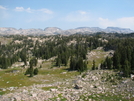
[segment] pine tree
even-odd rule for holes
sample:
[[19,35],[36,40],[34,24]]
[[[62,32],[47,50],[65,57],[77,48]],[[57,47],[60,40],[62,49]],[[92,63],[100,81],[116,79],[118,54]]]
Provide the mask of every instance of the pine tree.
[[25,75],[30,74],[30,68],[27,68],[26,73],[25,71]]
[[131,57],[131,70],[134,71],[134,48],[133,51],[131,55],[132,59]]
[[130,64],[128,60],[125,60],[123,67],[124,76],[127,77],[129,77],[130,73],[131,69],[130,71]]
[[30,66],[37,66],[38,61],[37,60],[34,56],[30,61],[30,63],[29,61]]
[[112,69],[112,62],[111,58],[107,57],[105,61],[106,61],[107,65],[108,70],[109,69]]
[[72,56],[71,55],[70,64],[70,70],[77,70],[76,66],[77,62],[75,58]]
[[84,61],[84,65],[82,66],[84,66],[84,70],[87,70],[87,61]]
[[84,71],[84,67],[83,60],[82,58],[79,58],[77,64],[76,65],[77,69],[79,72],[83,72]]
[[113,58],[113,67],[114,69],[118,69],[121,70],[120,57],[121,59],[120,54],[119,52],[115,52]]
[[131,54],[132,53],[131,50],[132,50],[130,46],[128,46],[127,48],[126,46],[127,56],[127,60],[130,61],[131,61],[131,57],[132,59]]
[[25,73],[25,75],[30,74],[30,77],[33,77],[34,72],[37,72],[37,70],[34,71],[33,66],[36,66],[37,64],[37,60],[34,56],[29,62],[30,66],[31,67],[27,69]]
[[105,69],[104,64],[104,62],[102,62],[100,66],[100,68],[104,70]]
[[35,68],[33,73],[35,74],[33,75],[37,75],[38,73],[38,68]]
[[61,63],[61,55],[59,53],[58,56],[56,59],[56,66],[60,67]]
[[21,60],[23,61],[26,66],[27,64],[27,60],[26,49],[25,49],[21,51],[20,56]]
[[30,77],[33,77],[33,67],[30,67],[29,70]]
[[93,60],[93,63],[92,70],[95,70],[95,60]]

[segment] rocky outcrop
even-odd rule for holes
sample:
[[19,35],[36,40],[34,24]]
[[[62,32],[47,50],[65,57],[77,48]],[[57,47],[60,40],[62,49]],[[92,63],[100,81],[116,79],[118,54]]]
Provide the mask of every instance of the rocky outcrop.
[[[104,94],[103,95],[112,97],[113,96],[117,96],[115,97],[121,96],[125,99],[129,99],[133,97],[134,97],[134,81],[133,81],[130,79],[126,79],[122,78],[122,80],[118,80],[116,77],[115,72],[107,70],[95,70],[91,71],[90,70],[86,72],[85,72],[80,75],[76,76],[72,81],[72,79],[61,82],[58,82],[58,81],[52,84],[41,84],[33,85],[29,87],[25,87],[25,86],[19,89],[18,89],[14,92],[0,96],[0,100],[3,101],[44,101],[60,101],[64,99],[64,100],[69,101],[75,101],[79,100],[81,101],[85,100],[92,101],[92,99],[97,97],[99,99],[97,100],[102,100],[100,94]],[[50,88],[49,90],[45,90],[42,88],[46,87]],[[17,89],[15,88],[11,87],[7,90]],[[109,94],[111,95],[108,95]]]
[[110,27],[105,28],[107,29],[102,29],[98,27],[81,27],[74,29],[63,30],[59,28],[55,27],[48,27],[43,30],[41,29],[21,29],[21,28],[19,29],[4,27],[2,28],[0,28],[0,34],[5,35],[14,35],[18,34],[27,35],[51,35],[62,34],[69,35],[78,33],[91,34],[98,32],[113,33],[129,33],[134,32],[134,31],[131,30],[126,28]]
[[103,31],[107,32],[116,33],[129,33],[134,32],[134,31],[130,30],[129,28],[125,28],[113,27],[108,27]]

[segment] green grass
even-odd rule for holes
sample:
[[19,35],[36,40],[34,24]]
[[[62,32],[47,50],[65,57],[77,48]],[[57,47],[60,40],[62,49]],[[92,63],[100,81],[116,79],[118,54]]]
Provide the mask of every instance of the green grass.
[[[52,62],[50,61],[45,61],[44,63],[43,61],[42,67],[43,68],[39,69],[39,75],[32,79],[28,77],[24,75],[24,73],[26,70],[27,69],[22,69],[18,67],[18,68],[11,69],[1,70],[0,73],[0,88],[11,87],[19,87],[32,85],[33,83],[37,83],[36,78],[42,77],[39,79],[49,80],[50,82],[48,83],[50,83],[54,80],[61,81],[61,80],[70,78],[79,74],[79,72],[74,71],[70,71],[66,70],[70,67],[61,66],[60,68],[56,67],[51,68],[52,66]],[[92,60],[95,60],[96,61],[96,65],[98,65],[103,59],[104,61],[104,54],[100,54],[99,58],[94,57],[90,60],[88,64],[88,68],[91,68],[92,64]],[[13,70],[18,70],[20,71],[16,73],[12,73]],[[94,51],[98,51],[103,52],[102,50],[92,50]],[[65,72],[67,73],[62,73]],[[35,80],[32,80],[34,79],[35,79]]]
[[[42,68],[39,68],[39,74],[31,78],[26,76],[25,74],[24,76],[24,74],[26,70],[27,69],[22,69],[21,67],[17,67],[13,69],[10,69],[0,70],[0,88],[17,87],[29,86],[35,84],[39,84],[44,83],[48,84],[53,83],[58,81],[60,82],[61,80],[61,82],[66,80],[67,79],[71,79],[77,75],[81,74],[80,73],[76,71],[68,71],[69,65],[65,67],[66,66],[62,66],[59,68],[60,67],[55,67],[52,62],[53,61],[45,61],[41,64],[37,64],[42,66]],[[104,56],[106,53],[102,50],[92,50],[95,52],[100,52],[99,57],[100,58],[96,58],[96,56],[92,57],[88,62],[88,68],[90,69],[92,66],[92,61],[95,60],[96,62],[96,66],[100,63],[101,63],[102,60],[104,60]],[[10,91],[0,91],[0,95],[4,94]],[[14,70],[18,70],[20,72],[13,73],[11,72]],[[45,89],[50,89],[49,87],[47,88],[42,88]],[[64,86],[66,86],[65,84]]]
[[0,95],[4,95],[6,92],[1,90],[0,91]]
[[[29,86],[33,84],[33,83],[37,83],[37,82],[29,80],[32,79],[28,77],[26,76],[25,76],[23,71],[26,71],[24,70],[22,71],[21,69],[7,69],[5,70],[1,70],[0,73],[0,88],[4,88],[5,89],[11,87],[16,87]],[[0,90],[0,95],[7,93],[11,92],[7,90],[5,91]],[[19,70],[19,72],[13,73],[10,71],[14,71],[12,70]]]
[[52,83],[56,81],[60,81],[58,82],[65,80],[66,79],[70,79],[70,78],[75,76],[79,74],[79,72],[73,71],[68,71],[67,68],[63,67],[59,68],[57,67],[52,68],[54,69],[41,69],[39,70],[39,74],[43,75],[42,76],[41,78],[45,80],[50,80],[45,83]]
[[7,70],[3,71],[2,72],[0,71],[1,78],[0,83],[1,81],[0,86],[0,87],[4,87],[2,88],[7,87],[18,87],[32,85],[30,84],[34,83],[29,81],[30,78],[29,78],[24,75],[25,74],[21,72],[19,73],[12,73],[8,72],[11,70]]
[[41,89],[45,90],[56,89],[58,88],[55,86],[51,86],[49,87],[44,87]]
[[[57,77],[62,78],[67,78],[73,76],[77,75],[80,73],[73,71],[68,71],[68,68],[70,67],[62,66],[59,68],[60,67],[55,67],[51,68],[52,64],[51,66],[52,62],[46,62],[44,63],[43,64],[41,69],[39,69],[39,74],[44,75],[48,75],[48,74],[52,76],[53,74],[55,78],[56,77],[59,78]],[[67,72],[65,74],[62,72]],[[67,76],[68,77],[66,77],[66,76]]]
[[[97,53],[97,57],[96,57],[96,55],[91,57],[91,58],[89,59],[89,61],[88,61],[88,65],[87,65],[90,70],[92,68],[93,60],[95,60],[95,65],[98,66],[102,61],[104,61],[105,58],[104,56],[107,54],[104,52],[104,50],[97,50],[96,48],[95,50],[92,50],[92,52],[96,52]],[[98,54],[98,51],[100,54]],[[97,58],[98,57],[98,58]]]
[[52,101],[57,101],[57,98],[61,99],[59,100],[62,101],[66,101],[68,100],[61,95],[63,94],[58,94],[58,97],[50,98],[48,99]]
[[[31,78],[26,76],[25,74],[24,76],[24,74],[26,70],[27,69],[21,69],[20,67],[12,69],[5,69],[0,71],[0,88],[18,87],[29,86],[34,84],[38,84],[45,83],[43,82],[44,80],[46,84],[47,83],[53,83],[57,81],[64,81],[66,79],[70,79],[70,78],[75,76],[79,74],[78,72],[73,72],[75,71],[70,72],[66,69],[68,68],[63,66],[61,68],[55,67],[51,69],[50,66],[51,68],[51,62],[45,62],[42,64],[42,68],[39,69],[39,74]],[[10,92],[8,90],[4,91],[0,90],[0,95]],[[20,72],[13,73],[11,72],[14,70],[18,70]],[[63,73],[64,72],[66,73]]]

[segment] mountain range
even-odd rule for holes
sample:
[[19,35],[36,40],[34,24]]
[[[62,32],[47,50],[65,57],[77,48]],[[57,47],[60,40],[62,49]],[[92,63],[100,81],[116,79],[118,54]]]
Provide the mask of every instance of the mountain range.
[[128,28],[111,27],[106,27],[108,28],[104,29],[97,27],[80,27],[73,29],[63,30],[59,28],[55,27],[48,27],[43,30],[44,29],[33,29],[35,28],[31,29],[17,29],[9,27],[1,27],[0,30],[0,34],[3,35],[14,35],[18,34],[27,35],[51,35],[62,34],[69,35],[77,33],[88,34],[92,34],[98,32],[113,33],[123,33],[125,34],[134,32],[134,31]]

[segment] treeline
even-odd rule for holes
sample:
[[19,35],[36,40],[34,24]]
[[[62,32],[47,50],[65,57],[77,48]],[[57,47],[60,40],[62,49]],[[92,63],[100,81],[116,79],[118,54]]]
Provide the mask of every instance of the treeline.
[[[60,48],[61,49],[59,55],[58,53],[58,57],[56,59],[56,66],[64,65],[66,66],[68,62],[71,63],[69,65],[70,68],[68,69],[73,70],[79,70],[77,71],[81,72],[85,70],[87,70],[87,63],[86,58],[87,52],[91,50],[104,45],[106,43],[101,41],[103,40],[99,40],[100,37],[97,36],[93,37],[86,35],[73,35],[72,37],[71,35],[69,39],[71,39],[69,42],[69,43],[73,41],[74,41],[76,42],[69,44],[71,45],[63,45],[64,49]],[[70,60],[70,62],[68,61]]]
[[0,68],[5,69],[6,69],[19,60],[20,54],[21,53],[16,50],[19,50],[21,46],[17,45],[10,44],[8,45],[0,45]]
[[74,56],[75,57],[71,56],[70,63],[70,70],[79,70],[77,71],[82,72],[86,70],[87,70],[87,61],[85,61],[87,60],[83,61],[83,58],[79,57],[77,58]]
[[122,74],[122,76],[129,77],[131,73],[134,74],[134,39],[130,38],[125,38],[127,39],[113,39],[109,40],[109,42],[106,46],[105,48],[108,49],[114,49],[115,51],[115,52],[112,58],[107,57],[105,61],[101,64],[101,69],[114,69],[119,70]]
[[[8,44],[2,44],[1,42],[0,47],[0,68],[3,69],[7,69],[7,68],[12,66],[12,64],[15,64],[13,63],[20,61],[18,62],[23,61],[25,66],[26,64],[27,66],[27,62],[29,59],[28,60],[29,56],[28,50],[29,51],[30,51],[31,43],[33,47],[33,43],[34,44],[32,40],[29,40],[27,36],[23,36],[17,35],[13,36],[15,35],[10,35],[12,36],[4,36],[4,37],[12,39],[12,41]],[[20,42],[14,42],[16,41],[22,41]],[[7,41],[6,39],[5,41]]]
[[[8,44],[0,44],[0,68],[5,69],[12,66],[12,64],[19,61],[24,62],[24,65],[27,65],[27,62],[31,63],[30,62],[33,57],[36,59],[49,59],[53,57],[55,57],[55,66],[59,67],[64,65],[65,66],[69,66],[70,71],[71,70],[77,70],[81,72],[87,69],[87,63],[86,58],[87,52],[88,52],[101,46],[104,47],[104,51],[111,50],[115,50],[115,52],[112,57],[107,57],[105,61],[101,63],[101,69],[116,69],[122,72],[123,72],[123,76],[128,76],[133,72],[134,68],[134,61],[133,63],[134,57],[134,39],[132,38],[120,37],[121,35],[111,34],[106,35],[109,37],[105,37],[106,33],[101,33],[94,35],[86,35],[76,34],[68,36],[59,35],[51,36],[28,36],[18,35],[14,36],[14,35],[9,36],[5,36],[3,37],[10,38],[13,40]],[[129,35],[123,35],[124,36],[130,36],[134,34],[132,33]],[[34,71],[32,65],[32,71]],[[96,67],[92,68],[95,69]],[[116,35],[116,37],[113,36]],[[95,60],[94,63],[95,65]]]
[[[56,57],[55,61],[55,65],[61,67],[59,66],[63,65],[67,66],[69,61],[71,58],[71,57],[75,59],[75,63],[77,61],[81,61],[82,59],[83,63],[81,64],[85,64],[84,61],[86,60],[86,56],[87,52],[98,47],[103,46],[106,44],[106,43],[102,41],[101,37],[97,35],[95,36],[88,35],[74,34],[75,35],[65,36],[60,35],[50,36],[27,36],[19,35],[13,36],[15,35],[7,36],[7,38],[12,38],[12,42],[9,43],[11,44],[1,44],[0,47],[0,68],[5,69],[9,67],[13,64],[18,61],[23,61],[25,66],[27,63],[32,57],[36,57],[38,59],[48,59],[54,57]],[[70,69],[74,70],[71,66]],[[76,68],[75,68],[76,70],[78,69]],[[70,62],[72,62],[71,60]]]
[[101,37],[108,38],[134,38],[134,32],[126,34],[122,33],[108,33],[102,32],[98,32],[93,34],[94,35],[100,35]]

